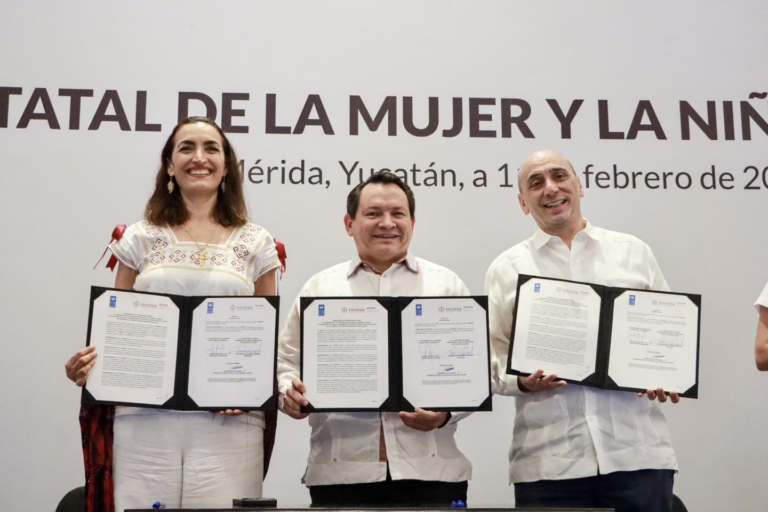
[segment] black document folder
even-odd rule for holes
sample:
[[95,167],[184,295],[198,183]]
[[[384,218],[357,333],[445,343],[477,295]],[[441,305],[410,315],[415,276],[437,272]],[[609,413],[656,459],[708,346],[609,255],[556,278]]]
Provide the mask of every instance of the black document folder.
[[[315,308],[312,314],[322,316],[334,301],[349,301],[360,304],[359,308],[354,307],[342,308],[343,313],[364,315],[366,310],[376,309],[369,305],[374,302],[386,310],[386,341],[388,388],[380,393],[378,399],[363,407],[339,405],[329,406],[313,405],[309,395],[310,405],[301,409],[305,412],[332,412],[413,411],[416,407],[436,411],[490,411],[492,407],[490,380],[490,355],[486,296],[453,297],[304,297],[300,298],[301,318],[301,378],[307,387],[308,396],[313,387],[327,386],[327,382],[306,381],[308,366],[306,350],[317,346],[318,342],[307,335],[305,327],[309,307]],[[446,308],[445,304],[455,304],[472,311],[476,321],[482,315],[481,331],[479,335],[482,354],[475,354],[473,345],[464,343],[461,347],[443,348],[437,339],[421,344],[430,346],[430,352],[420,353],[420,347],[404,346],[403,315],[407,314],[421,316],[429,307]],[[425,391],[433,398],[424,398],[421,392],[426,389],[419,389],[420,403],[412,403],[408,391],[418,388],[419,384],[410,384],[404,368],[409,362],[404,360],[404,351],[407,358],[418,354],[418,364],[440,366],[439,371],[424,379],[431,387]],[[475,379],[464,388],[473,398],[467,402],[444,405],[438,395],[452,391],[451,385],[441,388],[440,384],[462,381],[453,371],[471,359],[473,364]],[[342,376],[333,380],[335,387],[355,379],[350,372],[350,377]],[[336,361],[329,361],[326,356],[325,363],[329,366],[343,364]],[[344,351],[347,355],[339,355],[337,359],[348,359],[350,350]],[[477,378],[477,370],[482,363],[482,378]],[[354,366],[350,365],[348,371],[355,372]],[[437,306],[437,300],[444,306]],[[447,310],[445,315],[453,313]],[[439,358],[441,363],[434,363]]]
[[[679,372],[684,376],[679,382],[687,382],[684,388],[674,389],[670,386],[664,387],[666,392],[677,391],[681,397],[698,398],[698,379],[701,309],[701,295],[625,288],[519,274],[506,374],[528,376],[536,370],[525,371],[520,368],[523,361],[541,360],[539,368],[548,373],[556,373],[561,381],[604,389],[642,392],[659,387],[660,381],[672,382],[667,378]],[[589,373],[578,379],[570,378],[552,370],[578,358],[577,350],[567,350],[577,345],[580,333],[567,326],[587,322],[586,318],[594,313],[598,315],[597,343],[594,361],[586,359],[584,368],[590,368]],[[543,308],[539,307],[540,316],[531,315],[528,325],[537,322],[535,335],[523,341],[526,321],[519,316],[523,286],[531,297],[546,291],[553,300]],[[575,295],[584,292],[585,287],[591,288],[599,297],[599,310],[590,313],[578,309],[578,300]],[[625,330],[614,332],[615,314],[626,312]],[[563,319],[549,317],[545,309],[559,307],[565,305]],[[672,327],[662,331],[654,326],[666,323]],[[675,358],[683,349],[683,344],[687,347],[684,356]],[[526,357],[512,357],[524,351]],[[567,313],[570,305],[577,314]],[[678,327],[687,331],[691,336],[678,331]],[[630,353],[626,347],[634,345]],[[568,292],[574,296],[573,300],[568,297]]]
[[[95,344],[103,348],[103,352],[99,352],[97,363],[104,365],[97,374],[103,377],[94,384],[94,368],[82,392],[81,403],[130,406],[187,411],[232,409],[249,410],[276,410],[278,397],[274,391],[277,347],[277,323],[279,316],[279,296],[257,297],[184,296],[128,291],[93,286],[91,290],[87,339],[87,346]],[[222,393],[221,403],[201,405],[190,395],[190,364],[195,311],[206,301],[205,314],[218,313],[223,300],[230,305],[231,311],[225,312],[248,332],[238,351],[225,352],[225,339],[199,341],[198,349],[206,351],[207,357],[232,360],[230,366],[233,370],[222,373],[211,386],[221,386],[221,382],[248,382],[238,389],[251,394],[258,403],[229,403],[226,392]],[[157,383],[158,376],[148,375],[147,368],[159,364],[158,352],[151,349],[165,342],[148,335],[147,331],[162,332],[162,320],[153,319],[147,312],[158,309],[173,309],[178,308],[178,324],[169,326],[169,330],[177,330],[177,336],[166,343],[176,343],[175,367],[173,386],[165,384],[164,392],[157,391],[158,400],[142,401],[104,399],[105,396],[114,396],[114,389],[147,388],[147,382]],[[243,372],[244,365],[237,366],[237,360],[259,356],[263,349],[269,359],[267,375],[251,375]],[[254,339],[255,328],[248,324],[258,323],[260,318],[267,318],[274,332],[265,332]],[[100,308],[99,318],[106,318],[104,326],[94,328],[95,308]],[[125,333],[127,325],[130,329],[131,324],[136,325],[128,337]],[[229,327],[220,322],[218,328],[226,331]],[[158,304],[158,298],[168,299]],[[118,391],[121,396],[131,394]]]

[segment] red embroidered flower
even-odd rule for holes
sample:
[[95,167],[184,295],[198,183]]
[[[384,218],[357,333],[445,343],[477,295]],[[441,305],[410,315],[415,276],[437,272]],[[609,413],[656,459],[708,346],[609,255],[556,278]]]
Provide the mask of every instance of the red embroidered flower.
[[169,255],[170,259],[177,263],[182,261],[187,258],[186,257],[185,253],[181,250],[177,250],[173,252],[173,253]]
[[163,262],[165,258],[161,253],[157,252],[152,255],[151,259],[151,263],[154,265],[158,265],[162,263]]
[[227,262],[227,258],[222,254],[219,253],[215,255],[210,259],[217,265],[221,265]]

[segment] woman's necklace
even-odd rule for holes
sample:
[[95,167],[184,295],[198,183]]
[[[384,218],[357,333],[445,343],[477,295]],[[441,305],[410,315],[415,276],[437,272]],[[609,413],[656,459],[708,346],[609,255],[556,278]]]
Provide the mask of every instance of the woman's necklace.
[[192,239],[199,250],[199,261],[198,266],[203,269],[206,259],[212,259],[205,255],[205,251],[208,247],[212,239],[215,232],[215,226],[212,230],[208,240],[202,248],[196,239],[185,224],[183,227]]

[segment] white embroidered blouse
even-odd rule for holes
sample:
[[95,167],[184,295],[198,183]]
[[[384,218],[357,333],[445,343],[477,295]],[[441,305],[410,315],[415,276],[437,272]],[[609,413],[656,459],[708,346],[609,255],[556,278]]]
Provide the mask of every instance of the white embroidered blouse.
[[[179,241],[170,228],[155,226],[145,220],[127,227],[121,239],[111,243],[109,248],[121,263],[138,272],[133,289],[142,292],[150,292],[188,296],[245,296],[254,294],[254,282],[264,274],[281,266],[274,241],[265,228],[249,223],[234,230],[227,241],[223,245],[211,244],[203,248],[203,256],[196,243]],[[161,410],[121,406],[116,408],[116,415],[162,413]],[[263,425],[263,414],[254,412],[235,417],[242,421],[254,420]],[[199,264],[203,257],[203,266]]]
[[[267,231],[261,227],[250,223],[234,230],[227,241],[221,245],[211,244],[204,248],[203,256],[196,243],[179,241],[170,228],[155,226],[146,221],[142,221],[128,227],[120,240],[115,241],[108,247],[121,263],[139,273],[134,284],[134,290],[189,296],[209,295],[228,296],[253,295],[255,281],[262,275],[280,266],[275,243]],[[201,256],[205,260],[200,267]]]

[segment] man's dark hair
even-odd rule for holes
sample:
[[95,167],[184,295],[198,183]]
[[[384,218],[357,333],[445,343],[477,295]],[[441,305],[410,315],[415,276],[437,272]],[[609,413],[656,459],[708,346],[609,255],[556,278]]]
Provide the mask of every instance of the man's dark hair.
[[347,198],[347,214],[354,220],[359,206],[362,191],[368,184],[396,184],[405,194],[408,201],[409,213],[412,218],[415,216],[415,197],[410,187],[397,175],[390,171],[378,171],[352,189]]

